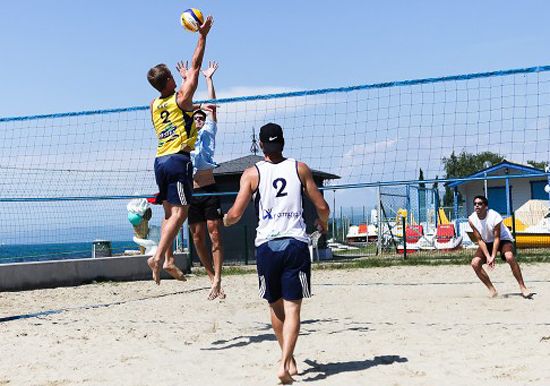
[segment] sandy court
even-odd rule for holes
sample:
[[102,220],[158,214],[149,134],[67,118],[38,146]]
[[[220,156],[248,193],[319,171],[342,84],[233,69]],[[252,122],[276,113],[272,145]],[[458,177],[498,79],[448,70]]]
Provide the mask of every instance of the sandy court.
[[[487,299],[487,292],[469,266],[403,267],[321,271],[313,271],[313,298],[306,301],[303,310],[303,325],[296,352],[299,369],[298,384],[344,385],[550,385],[550,303],[547,297],[550,292],[550,264],[522,265],[527,286],[538,293],[532,301],[521,298],[508,266],[500,263],[491,275],[500,294],[496,299]],[[257,298],[257,280],[255,274],[225,277],[227,300],[208,302],[205,276],[191,277],[188,282],[163,281],[160,287],[148,282],[90,284],[78,287],[0,294],[0,318],[52,310],[62,312],[0,322],[0,385],[124,384],[129,385],[277,385],[275,374],[279,351],[271,331],[265,302]]]

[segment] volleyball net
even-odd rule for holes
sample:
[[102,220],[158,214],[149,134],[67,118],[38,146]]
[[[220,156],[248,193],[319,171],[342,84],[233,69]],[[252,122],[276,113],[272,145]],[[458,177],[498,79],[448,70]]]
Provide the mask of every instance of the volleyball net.
[[[285,155],[306,162],[312,169],[334,175],[324,183],[327,189],[347,189],[417,182],[421,168],[427,181],[446,177],[442,158],[463,152],[475,154],[488,151],[518,163],[530,161],[547,162],[550,158],[550,66],[484,73],[255,96],[219,99],[216,159],[219,164],[250,155],[254,147],[252,138],[266,122],[276,122],[285,129]],[[148,105],[128,108],[33,116],[0,118],[0,245],[88,242],[95,239],[131,240],[132,229],[127,220],[126,204],[130,198],[151,196],[157,192],[153,169],[156,142]]]

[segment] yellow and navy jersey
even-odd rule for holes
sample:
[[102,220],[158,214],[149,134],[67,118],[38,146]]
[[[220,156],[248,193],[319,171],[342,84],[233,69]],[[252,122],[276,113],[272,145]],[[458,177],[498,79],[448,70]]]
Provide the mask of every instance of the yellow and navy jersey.
[[159,97],[154,100],[151,106],[152,119],[156,134],[158,139],[158,143],[156,156],[158,157],[177,153],[183,150],[189,151],[194,149],[198,131],[192,117],[193,111],[183,111],[176,102],[177,92],[172,95],[164,98]]

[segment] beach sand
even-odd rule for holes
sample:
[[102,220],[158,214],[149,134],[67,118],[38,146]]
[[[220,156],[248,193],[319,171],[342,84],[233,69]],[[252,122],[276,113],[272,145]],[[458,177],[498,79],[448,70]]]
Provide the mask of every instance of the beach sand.
[[[296,384],[353,385],[550,385],[550,264],[524,264],[522,268],[528,287],[538,293],[533,300],[522,299],[508,265],[500,263],[491,274],[500,296],[492,300],[469,266],[406,267],[313,271],[313,297],[304,301],[301,333],[295,353],[300,372]],[[207,301],[208,289],[206,276],[191,276],[186,283],[166,280],[158,287],[153,282],[101,283],[75,287],[0,294],[0,318],[56,310],[61,312],[0,322],[0,385],[70,385],[74,384],[171,385],[275,385],[279,349],[270,327],[266,302],[257,298],[257,279],[255,274],[224,277],[227,300]]]

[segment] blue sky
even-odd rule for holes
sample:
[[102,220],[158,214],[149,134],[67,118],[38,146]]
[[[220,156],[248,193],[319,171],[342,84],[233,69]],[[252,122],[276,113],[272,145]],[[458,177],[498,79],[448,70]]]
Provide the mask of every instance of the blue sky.
[[146,105],[154,94],[144,76],[149,67],[160,62],[174,65],[178,59],[190,59],[197,36],[184,31],[179,24],[179,13],[190,6],[196,7],[215,17],[215,25],[209,37],[205,59],[216,59],[222,64],[215,82],[221,95],[253,94],[285,89],[312,89],[538,65],[550,64],[548,16],[550,3],[543,1],[465,1],[457,2],[425,1],[277,1],[184,1],[74,0],[38,1],[20,0],[16,2],[3,2],[0,17],[0,81],[2,93],[0,117],[142,105]]
[[[221,66],[214,79],[219,97],[253,95],[284,91],[336,87],[550,64],[550,27],[547,20],[550,3],[545,1],[504,2],[500,1],[343,1],[336,2],[318,1],[182,1],[76,0],[36,1],[3,2],[0,17],[0,81],[2,97],[0,117],[41,114],[147,105],[156,92],[148,85],[145,74],[151,66],[163,62],[173,67],[177,61],[191,58],[197,36],[184,30],[179,23],[179,14],[188,7],[196,7],[215,17],[215,24],[208,38],[205,60],[218,60]],[[239,115],[242,104],[222,112],[224,132],[218,138],[229,150],[218,156],[221,161],[247,152],[249,134],[241,129],[259,126],[261,120],[268,119],[271,106],[283,103],[287,111],[277,116],[289,125],[296,124],[298,141],[294,150],[320,168],[333,157],[341,164],[335,173],[348,176],[347,182],[405,178],[400,167],[405,165],[414,178],[417,166],[430,161],[434,171],[425,176],[432,179],[438,172],[441,154],[419,155],[417,151],[409,151],[407,138],[401,138],[407,145],[398,146],[397,135],[388,130],[390,137],[380,136],[385,127],[372,128],[370,142],[349,145],[345,140],[354,141],[357,130],[346,138],[336,138],[339,147],[334,155],[318,152],[319,148],[332,150],[331,136],[342,115],[350,116],[344,107],[355,106],[353,99],[343,101],[333,96],[308,101],[334,105],[325,112],[330,121],[305,115],[296,104],[304,102],[300,99],[255,105],[259,113],[249,117]],[[78,133],[52,135],[46,123],[32,123],[38,134],[29,143],[14,133],[2,138],[0,161],[39,167],[62,168],[66,153],[80,169],[92,165],[106,169],[139,164],[143,177],[135,181],[140,187],[129,186],[127,194],[142,190],[152,193],[154,183],[150,169],[154,145],[147,114],[142,113],[137,128],[133,119],[124,120],[128,132],[136,133],[128,156],[117,150],[117,159],[104,158],[104,145],[94,140],[105,127],[101,117],[90,117],[84,138],[75,139],[87,152],[67,148],[64,154],[54,142],[65,143]],[[337,193],[337,205],[373,206],[375,191],[355,191]],[[302,135],[300,130],[310,124],[325,130],[321,136]],[[372,122],[372,116],[357,115],[343,124],[351,129],[356,122]],[[359,159],[361,171],[354,170],[339,152],[347,150],[351,160]],[[68,190],[64,185],[44,180],[41,188]],[[521,157],[532,151],[541,157],[548,152],[546,148],[531,150],[517,149]],[[374,176],[387,172],[386,156],[392,157],[393,176]],[[529,121],[540,135],[547,127]],[[537,137],[532,140],[544,147],[549,138]],[[205,97],[204,86],[201,82],[197,98]],[[475,143],[475,150],[485,150],[486,143]],[[518,115],[516,123],[521,125],[527,120]],[[94,193],[88,189],[85,193],[73,192],[76,196]],[[368,99],[374,95],[364,93],[359,96]],[[113,177],[112,186],[122,182]],[[332,206],[332,192],[326,197]],[[29,215],[29,225],[35,220]]]

